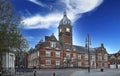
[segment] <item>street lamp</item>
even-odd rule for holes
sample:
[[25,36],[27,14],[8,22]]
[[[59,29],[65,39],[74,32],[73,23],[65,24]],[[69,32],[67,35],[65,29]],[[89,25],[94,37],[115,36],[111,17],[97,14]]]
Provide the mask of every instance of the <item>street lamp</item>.
[[41,65],[40,60],[40,51],[38,49],[38,64],[39,70]]
[[90,71],[90,54],[89,47],[91,44],[90,38],[88,33],[85,43],[86,41],[86,45],[88,50],[88,74]]

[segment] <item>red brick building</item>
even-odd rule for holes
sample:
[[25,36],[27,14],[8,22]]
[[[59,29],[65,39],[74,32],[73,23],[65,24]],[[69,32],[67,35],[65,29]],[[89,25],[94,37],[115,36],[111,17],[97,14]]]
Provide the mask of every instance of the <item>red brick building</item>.
[[112,68],[120,68],[120,49],[118,52],[114,54],[110,54],[109,57],[109,67]]
[[[39,68],[54,68],[71,67],[87,67],[89,66],[88,63],[89,62],[88,50],[86,46],[79,46],[73,45],[72,40],[72,27],[71,22],[68,18],[66,13],[65,11],[62,19],[59,24],[58,28],[59,40],[57,40],[53,33],[51,36],[45,36],[45,41],[43,41],[41,40],[35,47],[35,48],[30,50],[28,54],[28,68],[34,68],[32,67]],[[102,43],[101,46],[96,48],[90,48],[90,66],[91,68],[95,68],[108,67],[108,54]]]

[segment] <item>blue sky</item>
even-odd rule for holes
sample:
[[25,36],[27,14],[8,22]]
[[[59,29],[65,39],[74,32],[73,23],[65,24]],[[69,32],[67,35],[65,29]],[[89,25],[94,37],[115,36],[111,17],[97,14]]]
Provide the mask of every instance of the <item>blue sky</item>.
[[91,39],[91,43],[92,43],[91,47],[96,47],[100,46],[101,43],[104,43],[105,48],[107,49],[108,53],[116,53],[120,48],[120,7],[120,1],[118,0],[10,0],[10,1],[13,5],[15,7],[16,13],[17,13],[21,14],[22,18],[22,23],[24,23],[25,24],[21,25],[22,29],[22,34],[26,37],[29,42],[30,47],[34,47],[39,41],[39,40],[44,39],[44,36],[53,34],[54,33],[57,38],[58,38],[58,28],[59,23],[63,16],[63,12],[66,11],[67,13],[68,18],[72,21],[73,31],[73,44],[76,45],[85,46],[85,39],[88,33],[89,33]]

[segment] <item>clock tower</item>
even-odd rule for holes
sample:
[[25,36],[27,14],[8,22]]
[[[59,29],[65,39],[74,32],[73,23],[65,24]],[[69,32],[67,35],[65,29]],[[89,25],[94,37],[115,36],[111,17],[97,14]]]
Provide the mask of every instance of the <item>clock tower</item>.
[[68,18],[66,12],[64,12],[63,17],[60,22],[58,28],[59,36],[59,40],[65,50],[72,50],[72,29],[71,22]]

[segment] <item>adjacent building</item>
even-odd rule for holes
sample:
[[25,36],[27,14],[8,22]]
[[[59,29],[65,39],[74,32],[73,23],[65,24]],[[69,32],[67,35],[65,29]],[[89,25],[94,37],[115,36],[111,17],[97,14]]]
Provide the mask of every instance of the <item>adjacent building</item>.
[[[99,47],[93,48],[89,48],[89,53],[88,50],[88,46],[83,46],[73,45],[73,37],[72,32],[73,26],[72,28],[71,22],[68,18],[66,12],[64,12],[63,17],[60,22],[58,28],[58,36],[59,40],[57,40],[53,33],[51,36],[45,36],[45,40],[40,40],[36,46],[34,47],[36,48],[31,48],[27,55],[28,59],[28,68],[60,68],[71,67],[75,67],[88,68],[86,67],[95,68],[99,68],[103,67],[108,68],[108,54],[102,43]],[[89,64],[90,62],[90,66]]]
[[109,67],[112,68],[120,68],[120,49],[117,53],[111,54],[109,56]]
[[15,63],[15,53],[12,51],[6,51],[8,52],[4,51],[6,52],[3,51],[1,55],[1,62],[0,69],[4,70],[3,71],[3,72],[8,73],[10,72],[13,73],[15,69],[15,65],[14,67]]

